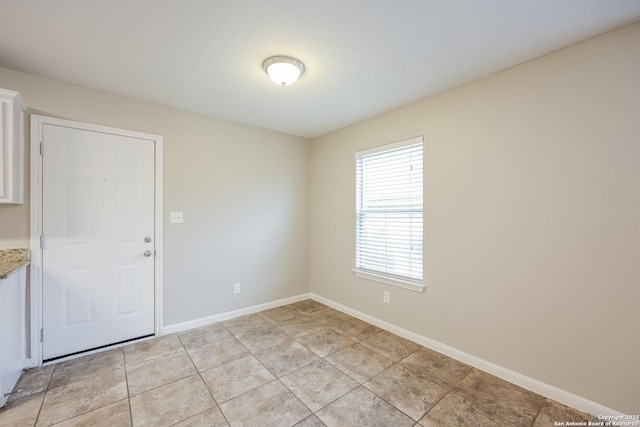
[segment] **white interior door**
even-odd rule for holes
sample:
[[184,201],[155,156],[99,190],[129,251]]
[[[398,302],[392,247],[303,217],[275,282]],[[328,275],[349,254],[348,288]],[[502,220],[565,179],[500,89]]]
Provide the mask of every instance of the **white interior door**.
[[42,253],[43,361],[147,335],[154,334],[154,141],[140,138],[58,125],[43,124],[42,217],[43,249]]

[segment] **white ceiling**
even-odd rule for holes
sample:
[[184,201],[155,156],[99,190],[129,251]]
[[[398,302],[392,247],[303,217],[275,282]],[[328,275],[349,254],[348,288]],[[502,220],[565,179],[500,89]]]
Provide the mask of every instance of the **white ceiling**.
[[[640,0],[55,0],[0,0],[0,66],[218,117],[306,137],[316,137],[449,88],[504,69],[640,19]],[[260,67],[265,58],[278,54],[294,56],[304,62],[307,71],[296,84],[283,88],[272,83]]]

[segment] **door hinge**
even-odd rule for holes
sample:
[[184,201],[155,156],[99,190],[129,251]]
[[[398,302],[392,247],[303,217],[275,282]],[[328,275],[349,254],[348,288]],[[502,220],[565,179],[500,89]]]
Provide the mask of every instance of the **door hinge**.
[[45,249],[46,244],[46,240],[44,235],[41,235],[40,238],[40,245],[41,249]]
[[42,140],[40,143],[40,155],[43,156],[44,152],[44,144]]
[[40,341],[42,344],[43,340],[43,328],[41,328],[40,331]]

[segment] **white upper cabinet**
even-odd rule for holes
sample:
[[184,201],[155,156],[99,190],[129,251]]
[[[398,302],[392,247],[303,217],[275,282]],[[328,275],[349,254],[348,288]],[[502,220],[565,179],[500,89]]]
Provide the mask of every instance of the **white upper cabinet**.
[[24,113],[26,105],[21,95],[15,91],[0,89],[0,205],[9,203],[20,204],[24,203]]

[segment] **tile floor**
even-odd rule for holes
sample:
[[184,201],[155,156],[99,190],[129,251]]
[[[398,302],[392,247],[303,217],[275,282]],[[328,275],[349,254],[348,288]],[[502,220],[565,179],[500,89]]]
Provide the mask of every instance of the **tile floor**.
[[308,300],[255,314],[27,371],[23,375],[5,408],[0,411],[1,426],[238,426],[390,426],[394,427],[409,426],[553,426],[555,421],[588,421],[589,416],[497,378],[314,301]]

